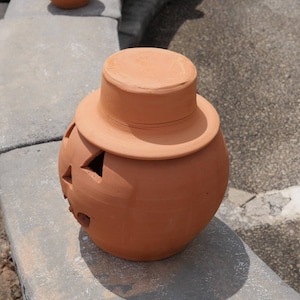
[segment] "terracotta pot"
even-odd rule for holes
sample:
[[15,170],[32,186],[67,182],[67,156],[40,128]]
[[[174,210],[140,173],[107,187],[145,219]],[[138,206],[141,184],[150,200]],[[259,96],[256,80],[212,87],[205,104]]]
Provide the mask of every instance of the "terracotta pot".
[[167,50],[151,48],[134,48],[120,51],[109,57],[104,64],[101,89],[97,90],[86,97],[78,106],[74,120],[67,130],[62,142],[59,157],[59,175],[64,196],[68,199],[72,213],[94,242],[105,251],[122,258],[144,261],[162,259],[179,252],[191,242],[213,217],[223,198],[227,186],[229,169],[228,153],[220,128],[220,122],[217,112],[207,100],[196,94],[196,69],[190,60],[180,54]]
[[74,9],[82,7],[87,5],[89,1],[90,0],[51,0],[52,4],[53,4],[58,7],[64,9]]

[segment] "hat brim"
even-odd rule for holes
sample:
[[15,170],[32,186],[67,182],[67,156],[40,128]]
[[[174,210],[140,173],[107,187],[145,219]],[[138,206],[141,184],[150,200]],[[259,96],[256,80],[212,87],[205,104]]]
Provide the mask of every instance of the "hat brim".
[[212,105],[205,99],[197,94],[197,106],[193,113],[187,118],[171,124],[166,124],[153,127],[136,128],[119,123],[103,113],[99,112],[100,88],[84,98],[78,106],[75,116],[75,122],[79,131],[87,140],[105,151],[121,156],[135,159],[156,160],[169,159],[184,156],[195,152],[206,146],[218,133],[220,126],[220,122],[218,114]]

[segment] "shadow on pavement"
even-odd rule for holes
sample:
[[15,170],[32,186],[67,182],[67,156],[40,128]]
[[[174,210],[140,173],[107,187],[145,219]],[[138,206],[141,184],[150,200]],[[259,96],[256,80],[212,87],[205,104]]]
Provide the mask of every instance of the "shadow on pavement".
[[268,263],[269,267],[288,283],[293,289],[300,293],[300,242],[299,238],[300,226],[300,220],[289,220],[289,221],[272,225],[267,224],[247,229],[239,229],[237,232],[251,249],[264,261]]
[[117,258],[99,249],[88,237],[85,232],[81,229],[79,233],[80,250],[82,256],[94,277],[107,289],[113,293],[125,299],[141,299],[145,300],[150,299],[198,299],[199,295],[204,299],[225,299],[233,295],[243,286],[247,279],[250,265],[250,261],[243,244],[239,237],[222,222],[215,217],[202,233],[198,235],[194,241],[182,252],[170,258],[164,260],[152,262],[133,262]]
[[105,5],[100,1],[96,0],[90,0],[88,4],[88,5],[85,6],[80,8],[74,9],[62,9],[57,7],[51,3],[49,4],[47,8],[50,13],[54,15],[60,15],[79,16],[90,16],[92,11],[94,13],[91,15],[99,16],[102,14],[105,9]]
[[[154,47],[158,47],[167,48],[178,30],[183,23],[187,20],[199,19],[204,17],[204,13],[196,8],[201,4],[203,0],[192,0],[188,1],[174,0],[165,5],[164,10],[158,13],[151,23],[151,27],[147,27],[147,38],[143,39],[140,45],[145,47],[149,46]],[[163,14],[164,18],[161,18],[160,14]],[[179,1],[181,4],[177,5]],[[153,32],[152,32],[151,28],[153,28]],[[169,25],[172,24],[172,26]],[[157,33],[160,32],[160,34]]]

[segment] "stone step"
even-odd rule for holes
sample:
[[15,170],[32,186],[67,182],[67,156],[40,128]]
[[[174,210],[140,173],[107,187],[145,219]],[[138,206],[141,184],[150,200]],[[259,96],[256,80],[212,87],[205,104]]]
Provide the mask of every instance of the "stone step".
[[75,109],[82,98],[100,86],[102,65],[105,59],[114,52],[119,50],[119,45],[117,29],[118,23],[115,19],[105,17],[99,18],[90,17],[78,18],[66,16],[54,16],[50,17],[34,17],[0,20],[0,63],[1,67],[0,84],[0,153],[12,149],[26,145],[57,139],[62,136],[67,126],[72,119]]
[[121,18],[121,6],[122,8],[121,0],[104,0],[100,1],[96,0],[89,0],[89,4],[81,8],[75,9],[61,9],[52,4],[50,0],[34,0],[26,1],[10,0],[10,2],[7,10],[5,15],[5,19],[26,17],[41,16],[45,17],[48,16],[79,16],[77,17],[98,16],[109,17],[117,20]]
[[115,258],[96,247],[85,234],[69,212],[67,203],[63,198],[58,181],[57,160],[60,139],[73,116],[78,103],[89,93],[100,86],[102,65],[105,59],[115,51],[138,43],[149,21],[166,1],[150,0],[142,3],[137,0],[123,0],[121,21],[119,13],[119,1],[90,1],[91,5],[96,5],[92,11],[87,8],[69,15],[62,15],[47,2],[25,2],[11,0],[4,20],[0,20],[0,63],[2,71],[0,77],[0,182],[0,199],[13,255],[17,268],[25,299],[150,299],[300,299],[299,295],[289,287],[247,247],[233,231],[218,218],[214,218],[204,231],[181,253],[166,260],[150,263],[135,263]]
[[147,263],[131,262],[113,257],[96,247],[81,228],[68,210],[68,203],[63,197],[58,180],[57,169],[57,158],[60,142],[52,142],[14,150],[1,155],[0,160],[1,203],[12,248],[25,299],[79,299],[168,299],[252,299],[300,299],[299,294],[289,287],[247,247],[237,235],[219,219],[214,218],[203,232],[181,253],[165,260]]

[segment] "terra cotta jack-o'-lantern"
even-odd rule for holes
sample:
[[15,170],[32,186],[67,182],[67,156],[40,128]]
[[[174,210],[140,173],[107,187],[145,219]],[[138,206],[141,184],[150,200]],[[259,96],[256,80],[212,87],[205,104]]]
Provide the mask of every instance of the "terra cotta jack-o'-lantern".
[[64,9],[76,9],[87,5],[89,1],[90,0],[51,0],[52,4],[53,4],[58,7]]
[[223,198],[227,186],[229,169],[228,153],[220,128],[220,122],[217,112],[209,102],[196,93],[196,70],[191,61],[182,55],[168,50],[153,48],[133,48],[120,51],[110,56],[104,63],[101,88],[88,95],[79,105],[76,111],[74,120],[70,125],[62,140],[59,157],[59,173],[63,194],[68,199],[71,211],[93,241],[102,249],[116,256],[131,260],[145,261],[162,259],[177,253],[188,245],[213,217]]

